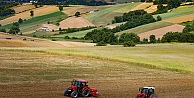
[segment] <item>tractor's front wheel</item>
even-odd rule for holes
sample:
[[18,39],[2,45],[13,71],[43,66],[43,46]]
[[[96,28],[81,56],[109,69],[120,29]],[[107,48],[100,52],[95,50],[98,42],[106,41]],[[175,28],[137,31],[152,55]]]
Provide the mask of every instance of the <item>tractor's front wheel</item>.
[[71,94],[71,98],[77,98],[78,97],[78,93],[75,89]]
[[153,94],[149,97],[152,98],[158,98],[156,94]]
[[84,97],[88,97],[90,93],[90,90],[87,88],[85,88],[82,93],[83,98]]

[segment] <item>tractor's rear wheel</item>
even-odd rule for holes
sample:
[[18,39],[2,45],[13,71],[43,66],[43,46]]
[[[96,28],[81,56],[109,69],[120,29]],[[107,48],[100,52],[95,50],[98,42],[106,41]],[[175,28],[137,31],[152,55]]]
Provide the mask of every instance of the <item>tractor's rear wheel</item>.
[[87,88],[85,88],[82,93],[83,98],[84,97],[88,97],[90,93],[90,90]]
[[77,98],[78,96],[78,92],[74,90],[71,94],[71,98]]

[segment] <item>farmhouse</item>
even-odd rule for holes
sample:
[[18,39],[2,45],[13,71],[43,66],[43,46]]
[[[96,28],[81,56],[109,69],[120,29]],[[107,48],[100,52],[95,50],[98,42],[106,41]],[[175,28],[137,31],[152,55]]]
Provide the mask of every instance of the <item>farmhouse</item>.
[[48,27],[42,27],[41,29],[44,31],[49,31]]

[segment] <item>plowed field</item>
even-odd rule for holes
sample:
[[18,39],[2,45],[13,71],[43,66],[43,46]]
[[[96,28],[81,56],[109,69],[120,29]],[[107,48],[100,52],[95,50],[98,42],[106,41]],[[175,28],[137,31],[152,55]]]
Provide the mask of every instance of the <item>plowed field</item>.
[[139,35],[141,40],[144,38],[150,39],[149,38],[150,35],[155,35],[156,37],[156,39],[164,37],[163,36],[163,35],[169,32],[182,32],[182,30],[183,30],[185,26],[180,25],[176,24],[174,25],[173,25],[161,28],[153,30],[138,34]]

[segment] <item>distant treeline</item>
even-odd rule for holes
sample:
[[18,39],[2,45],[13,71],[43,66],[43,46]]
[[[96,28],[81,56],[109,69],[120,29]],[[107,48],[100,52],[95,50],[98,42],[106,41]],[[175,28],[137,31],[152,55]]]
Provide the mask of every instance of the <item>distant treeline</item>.
[[96,6],[103,5],[107,5],[107,3],[102,1],[90,0],[38,0],[38,3],[45,5],[55,5],[59,3],[60,2],[62,2],[66,4],[67,5],[73,4],[74,5],[83,5]]
[[76,32],[81,31],[88,30],[93,28],[97,28],[94,26],[86,26],[88,27],[77,28],[73,28],[63,29],[59,28],[59,32],[60,30],[59,34],[64,34]]
[[15,14],[15,12],[12,8],[11,10],[11,7],[16,6],[19,4],[17,3],[10,3],[4,2],[0,2],[0,19],[2,19],[7,16]]

